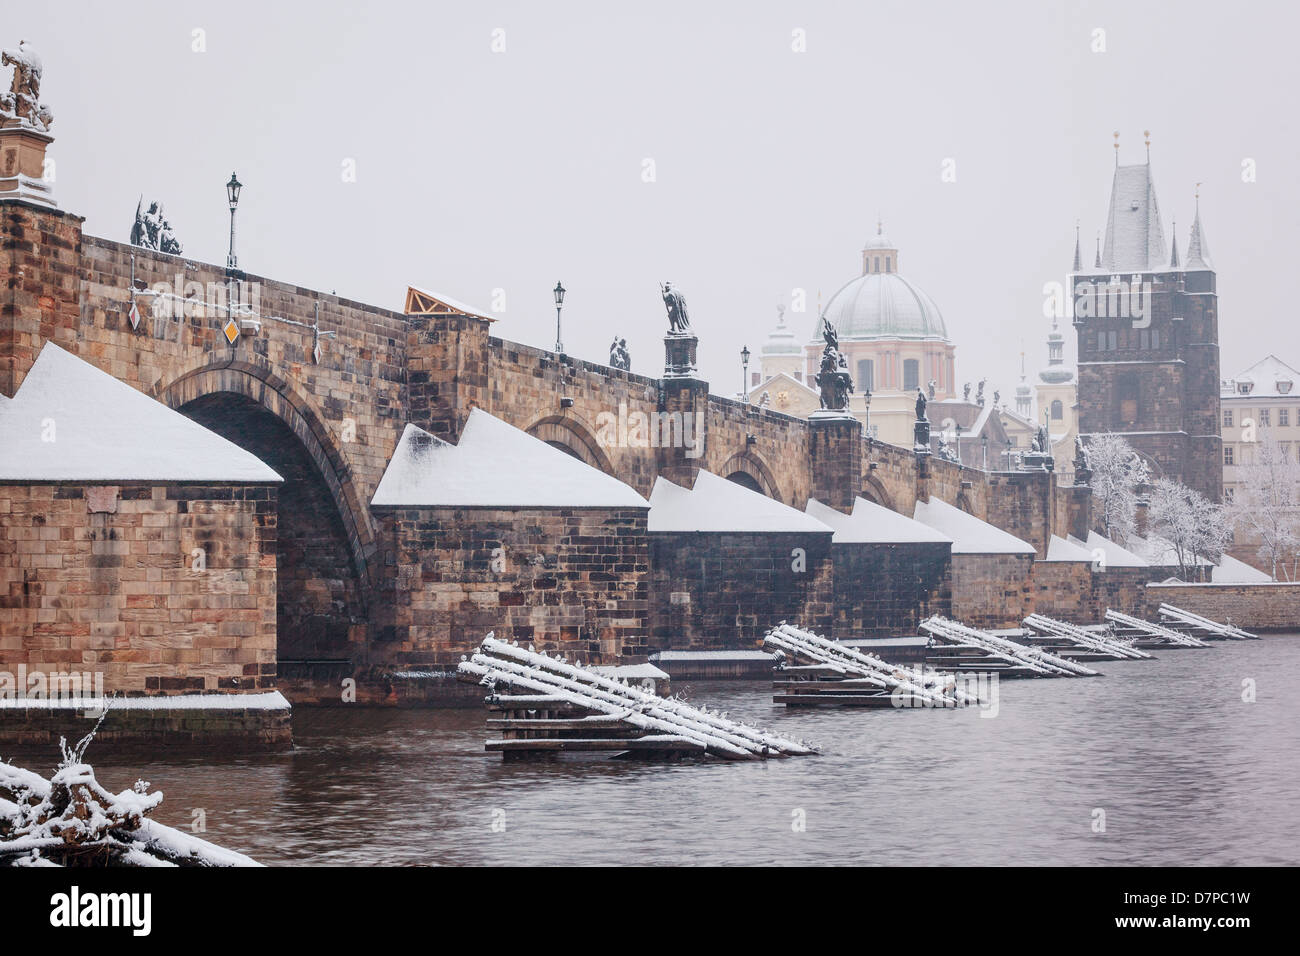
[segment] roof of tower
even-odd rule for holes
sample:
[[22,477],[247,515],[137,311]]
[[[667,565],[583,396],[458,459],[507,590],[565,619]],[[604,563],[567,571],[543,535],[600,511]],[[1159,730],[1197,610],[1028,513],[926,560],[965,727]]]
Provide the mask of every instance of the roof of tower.
[[[941,313],[934,301],[923,291],[896,271],[873,271],[850,280],[832,295],[821,314],[832,323],[841,341],[860,341],[877,339],[948,340],[947,330]],[[868,245],[867,249],[886,249],[897,252],[897,247],[879,233]],[[808,341],[821,341],[821,323],[819,318]]]
[[864,245],[864,251],[879,250],[892,250],[897,248],[887,237],[883,235],[883,221],[878,221],[877,234],[869,238]]
[[1081,257],[1079,227],[1076,222],[1076,240],[1072,268],[1072,272],[1082,272],[1082,261]]
[[1198,197],[1195,216],[1188,245],[1185,270],[1190,271],[1203,270],[1212,271],[1213,267],[1199,214],[1199,199]]
[[[1271,354],[1239,373],[1222,385],[1221,397],[1236,397],[1249,396],[1253,398],[1293,396],[1300,393],[1294,391],[1296,383],[1300,380],[1300,371],[1291,367],[1274,355]],[[1244,391],[1239,386],[1246,386]]]
[[1102,261],[1102,269],[1115,273],[1162,270],[1167,267],[1168,257],[1154,184],[1149,163],[1117,167],[1114,173]]

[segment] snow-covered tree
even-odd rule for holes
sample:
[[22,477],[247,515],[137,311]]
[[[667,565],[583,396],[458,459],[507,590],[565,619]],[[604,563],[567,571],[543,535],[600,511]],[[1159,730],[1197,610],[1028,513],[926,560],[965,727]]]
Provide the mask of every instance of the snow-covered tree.
[[1231,522],[1224,507],[1207,499],[1198,492],[1168,478],[1161,478],[1155,482],[1148,509],[1148,524],[1153,531],[1170,542],[1175,552],[1182,577],[1186,579],[1198,556],[1217,564],[1231,538]]
[[1104,536],[1124,545],[1135,531],[1139,487],[1150,482],[1150,468],[1122,436],[1111,434],[1091,435],[1087,442],[1088,463],[1092,471],[1091,484],[1096,510],[1096,523]]
[[1261,430],[1251,456],[1236,468],[1241,480],[1228,508],[1235,527],[1260,542],[1257,555],[1270,564],[1272,577],[1278,581],[1280,572],[1291,578],[1295,577],[1297,554],[1300,550],[1300,461],[1265,431]]

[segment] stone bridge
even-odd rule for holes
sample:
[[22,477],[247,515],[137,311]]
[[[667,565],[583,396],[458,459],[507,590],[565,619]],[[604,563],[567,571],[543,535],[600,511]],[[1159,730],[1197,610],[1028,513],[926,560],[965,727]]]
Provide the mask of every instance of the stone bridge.
[[[510,342],[493,335],[494,319],[413,291],[400,313],[245,273],[85,235],[79,216],[14,201],[3,205],[0,238],[0,392],[12,397],[45,341],[53,342],[255,453],[287,479],[279,495],[277,632],[279,660],[373,663],[374,609],[384,549],[368,504],[407,421],[454,442],[471,408],[478,406],[648,494],[658,475],[687,485],[705,468],[802,510],[810,496],[844,510],[860,495],[910,516],[916,501],[938,496],[1045,550],[1051,534],[1086,533],[1088,489],[1057,488],[1050,472],[986,473],[864,438],[858,422],[812,422],[710,394],[706,382],[689,378],[651,378]],[[671,423],[701,423],[695,446],[656,447],[623,423],[665,413]]]

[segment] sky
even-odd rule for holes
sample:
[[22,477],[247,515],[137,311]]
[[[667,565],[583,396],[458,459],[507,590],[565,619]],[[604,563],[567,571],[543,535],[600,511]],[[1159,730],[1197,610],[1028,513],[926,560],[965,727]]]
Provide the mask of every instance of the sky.
[[26,38],[45,61],[42,99],[54,112],[55,193],[62,208],[85,216],[85,232],[127,241],[138,198],[161,201],[188,258],[223,263],[230,233],[224,186],[233,169],[245,186],[237,214],[239,265],[249,272],[398,310],[411,283],[438,291],[498,316],[494,335],[543,348],[556,341],[552,287],[563,281],[565,351],[604,363],[612,336],[627,337],[634,372],[661,374],[666,320],[658,283],[670,279],[685,295],[699,343],[701,374],[722,394],[741,386],[740,347],[760,348],[784,300],[795,331],[812,338],[818,305],[860,272],[860,249],[880,217],[900,252],[901,272],[936,300],[956,347],[958,381],[986,378],[1007,397],[1018,380],[1023,349],[1031,378],[1046,362],[1045,284],[1065,279],[1078,223],[1087,257],[1105,221],[1117,130],[1124,164],[1144,160],[1143,130],[1151,130],[1151,160],[1167,237],[1175,220],[1182,255],[1199,182],[1203,223],[1219,282],[1222,373],[1227,377],[1271,352],[1300,367],[1300,337],[1285,297],[1300,232],[1300,119],[1291,102],[1300,80],[1293,44],[1300,8],[1283,2],[953,3],[923,2],[474,2],[146,2],[29,4],[2,17],[4,48]]

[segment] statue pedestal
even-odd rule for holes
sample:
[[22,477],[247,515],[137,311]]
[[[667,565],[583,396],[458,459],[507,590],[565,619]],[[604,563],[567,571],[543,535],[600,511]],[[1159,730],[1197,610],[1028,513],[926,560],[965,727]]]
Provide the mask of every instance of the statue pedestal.
[[1037,470],[1042,469],[1050,472],[1054,470],[1054,459],[1051,454],[1043,452],[1035,452],[1031,451],[1023,454],[1021,460],[1025,470]]
[[1074,474],[1074,487],[1086,487],[1090,486],[1092,475],[1092,469],[1080,468],[1076,467]]
[[665,368],[664,377],[696,377],[698,373],[697,362],[698,337],[689,333],[670,333],[664,336],[665,352]]
[[0,200],[19,199],[57,209],[51,184],[44,179],[46,147],[53,141],[53,136],[10,121],[0,131]]
[[927,420],[919,420],[914,423],[914,450],[918,452],[930,453],[930,422]]

